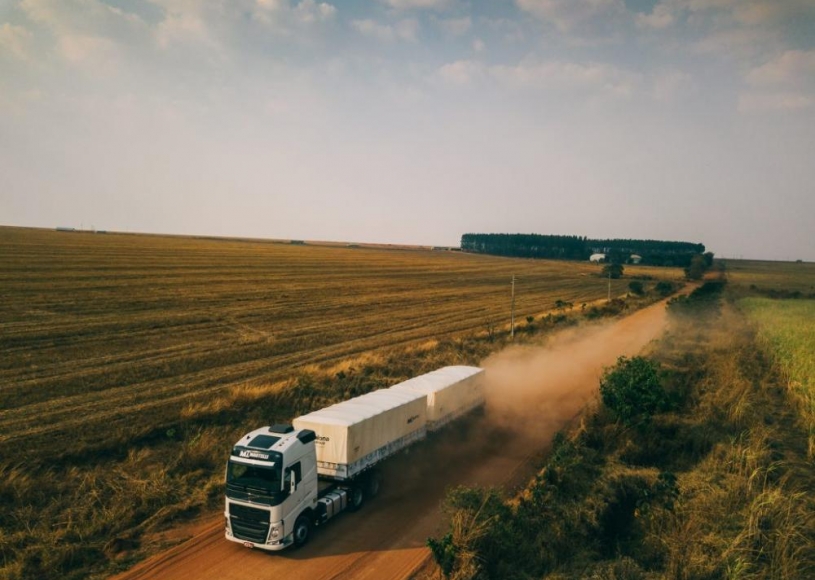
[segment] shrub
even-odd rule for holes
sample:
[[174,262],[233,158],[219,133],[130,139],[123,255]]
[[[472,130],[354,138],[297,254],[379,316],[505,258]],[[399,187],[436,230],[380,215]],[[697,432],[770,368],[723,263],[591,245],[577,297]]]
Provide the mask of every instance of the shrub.
[[644,357],[627,358],[623,356],[619,358],[615,367],[606,370],[601,380],[600,390],[603,403],[619,419],[627,426],[649,424],[652,414],[669,409],[669,398],[661,383],[659,364]]
[[629,290],[634,294],[640,296],[644,294],[645,292],[644,286],[642,282],[637,280],[629,282]]
[[674,292],[674,286],[672,282],[668,281],[661,281],[656,284],[655,288],[658,293],[663,296],[667,296]]

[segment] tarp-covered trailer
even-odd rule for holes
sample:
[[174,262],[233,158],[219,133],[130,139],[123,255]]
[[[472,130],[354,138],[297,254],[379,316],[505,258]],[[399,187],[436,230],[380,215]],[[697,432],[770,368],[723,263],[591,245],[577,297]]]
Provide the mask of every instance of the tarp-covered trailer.
[[426,419],[427,395],[418,391],[382,389],[331,406],[294,419],[292,424],[296,430],[310,429],[317,433],[315,442],[318,472],[320,476],[340,481],[350,479],[392,454],[425,437],[427,432]]
[[292,425],[276,425],[258,428],[246,434],[234,444],[226,467],[225,538],[248,547],[274,551],[307,543],[313,526],[321,526],[340,513],[359,509],[366,499],[377,495],[380,485],[379,461],[426,437],[429,428],[435,429],[483,403],[483,370],[474,367],[455,366],[446,367],[386,389],[381,389],[294,419]]
[[478,367],[464,366],[448,366],[408,380],[391,387],[388,391],[422,393],[427,395],[427,427],[429,431],[435,431],[451,421],[463,415],[484,404],[484,370]]

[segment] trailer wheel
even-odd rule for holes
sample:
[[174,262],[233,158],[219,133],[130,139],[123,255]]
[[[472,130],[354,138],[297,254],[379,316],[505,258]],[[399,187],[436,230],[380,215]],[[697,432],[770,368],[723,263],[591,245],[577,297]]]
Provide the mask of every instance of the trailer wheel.
[[366,479],[365,486],[365,495],[369,498],[373,498],[379,493],[381,485],[381,477],[379,471],[371,471]]
[[294,546],[299,548],[305,545],[309,540],[311,532],[311,518],[306,514],[301,514],[295,522],[293,533]]
[[364,502],[365,496],[364,490],[362,485],[357,484],[350,488],[349,493],[349,504],[347,509],[353,512],[359,510],[362,506]]

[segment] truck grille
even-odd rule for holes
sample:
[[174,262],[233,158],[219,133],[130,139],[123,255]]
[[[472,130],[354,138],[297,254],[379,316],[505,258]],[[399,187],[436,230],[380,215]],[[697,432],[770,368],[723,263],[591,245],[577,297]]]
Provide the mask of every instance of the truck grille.
[[229,507],[230,521],[231,526],[234,537],[246,541],[250,541],[256,543],[265,543],[269,532],[270,515],[268,511],[258,509],[237,504],[230,503]]

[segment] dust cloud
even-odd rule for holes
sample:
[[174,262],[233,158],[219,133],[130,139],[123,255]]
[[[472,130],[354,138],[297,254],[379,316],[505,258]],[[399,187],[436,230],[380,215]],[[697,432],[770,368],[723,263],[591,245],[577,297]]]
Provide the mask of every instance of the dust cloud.
[[613,364],[619,355],[635,355],[662,332],[668,322],[663,301],[616,322],[558,333],[544,345],[511,347],[487,358],[481,365],[486,369],[486,407],[484,415],[474,415],[458,420],[384,464],[383,475],[388,482],[388,497],[394,501],[407,501],[417,488],[422,489],[438,502],[445,488],[459,484],[489,486],[499,485],[509,487],[522,485],[535,472],[531,460],[545,449],[551,438],[596,395],[603,368]]
[[665,304],[661,302],[621,320],[600,326],[566,330],[552,337],[548,343],[540,346],[520,346],[510,347],[487,358],[482,365],[486,370],[486,418],[493,425],[541,441],[548,440],[598,394],[599,380],[605,367],[613,365],[618,357],[635,355],[661,334],[667,323]]

